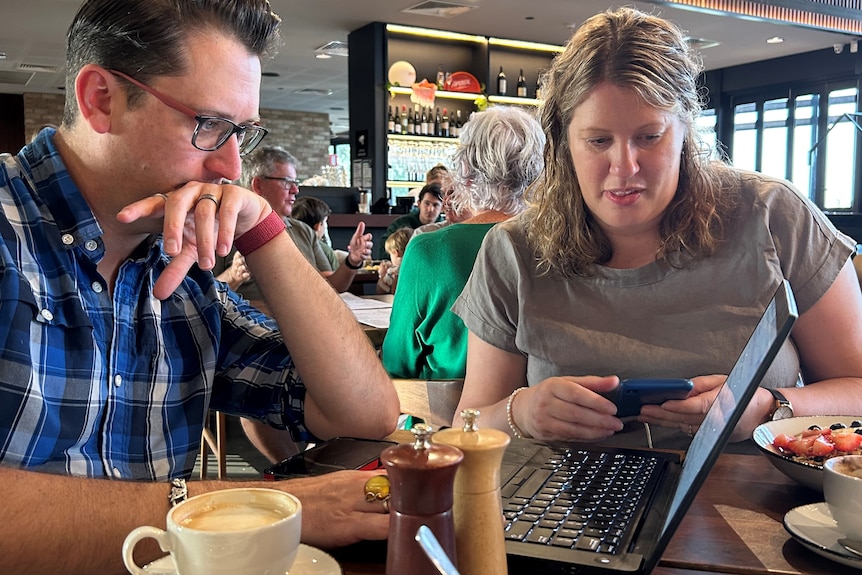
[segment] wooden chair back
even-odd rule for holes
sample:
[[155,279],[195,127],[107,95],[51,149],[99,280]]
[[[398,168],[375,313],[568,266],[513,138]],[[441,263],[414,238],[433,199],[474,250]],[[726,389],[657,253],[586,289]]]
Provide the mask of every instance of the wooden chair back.
[[400,379],[392,379],[401,404],[401,412],[421,418],[436,428],[443,426],[451,426],[460,398],[464,379],[442,380]]

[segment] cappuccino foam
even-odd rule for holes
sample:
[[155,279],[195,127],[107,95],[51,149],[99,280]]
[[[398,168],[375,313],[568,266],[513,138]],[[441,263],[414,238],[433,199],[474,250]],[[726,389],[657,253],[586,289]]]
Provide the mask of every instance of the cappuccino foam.
[[187,528],[205,531],[234,531],[260,528],[274,523],[286,517],[285,511],[266,507],[247,504],[224,504],[217,506],[198,510],[182,520],[179,525]]

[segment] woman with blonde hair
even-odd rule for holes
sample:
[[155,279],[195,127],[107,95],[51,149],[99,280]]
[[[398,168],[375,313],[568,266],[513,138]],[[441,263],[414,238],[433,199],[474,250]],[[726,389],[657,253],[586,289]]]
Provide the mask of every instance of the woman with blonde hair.
[[[850,258],[856,243],[836,230],[824,215],[788,182],[732,168],[715,160],[699,136],[695,120],[700,112],[699,63],[678,27],[665,20],[626,7],[591,17],[578,30],[547,73],[541,119],[547,137],[544,174],[530,194],[531,207],[519,217],[499,225],[488,233],[468,284],[453,308],[470,331],[466,378],[459,408],[480,407],[484,425],[505,430],[515,436],[646,445],[645,423],[652,424],[656,447],[683,447],[698,426],[767,303],[783,279],[790,281],[801,316],[735,430],[733,440],[747,439],[756,425],[777,415],[778,405],[789,404],[796,415],[862,411],[862,300]],[[620,378],[673,377],[694,379],[694,389],[687,399],[645,406],[633,423],[616,417],[616,406],[602,395],[615,391]]]

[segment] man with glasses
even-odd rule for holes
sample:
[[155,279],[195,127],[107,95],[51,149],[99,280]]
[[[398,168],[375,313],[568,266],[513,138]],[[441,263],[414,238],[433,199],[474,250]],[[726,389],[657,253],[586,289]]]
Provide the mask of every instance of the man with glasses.
[[[84,0],[67,34],[66,105],[60,129],[47,128],[17,154],[0,156],[0,474],[5,498],[0,515],[0,573],[116,573],[122,571],[121,549],[124,536],[138,525],[162,525],[170,504],[205,491],[247,485],[286,489],[303,500],[303,541],[329,547],[387,535],[388,521],[383,505],[366,503],[362,486],[374,472],[351,471],[277,483],[204,481],[184,483],[195,463],[207,410],[218,409],[288,429],[299,440],[347,435],[379,438],[394,430],[400,406],[390,381],[352,314],[286,235],[283,222],[261,195],[227,183],[240,177],[241,155],[251,152],[265,134],[258,120],[261,61],[277,44],[279,21],[266,0]],[[233,243],[244,254],[275,319],[264,316],[211,276],[215,257],[227,255]],[[137,558],[144,562],[162,555],[153,545]]]
[[[307,260],[316,267],[337,291],[342,292],[349,288],[358,270],[362,268],[364,260],[371,257],[372,235],[364,232],[365,224],[359,223],[348,246],[348,254],[344,264],[333,269],[317,235],[309,226],[291,216],[294,203],[299,192],[297,174],[297,159],[281,146],[264,146],[244,158],[242,181],[244,186],[265,198],[276,212],[281,216],[292,239]],[[216,263],[214,270],[219,280],[225,281],[234,289],[253,302],[261,301],[261,293],[250,274],[245,274],[244,261],[232,253]]]

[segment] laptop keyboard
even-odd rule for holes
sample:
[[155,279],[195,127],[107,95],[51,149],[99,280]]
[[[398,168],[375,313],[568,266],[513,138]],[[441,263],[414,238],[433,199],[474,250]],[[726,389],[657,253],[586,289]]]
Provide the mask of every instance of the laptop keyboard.
[[522,467],[501,489],[503,510],[506,520],[505,537],[510,540],[603,553],[613,554],[624,548],[643,509],[645,495],[651,492],[661,460],[638,454],[592,452],[583,450],[559,448],[541,468]]

